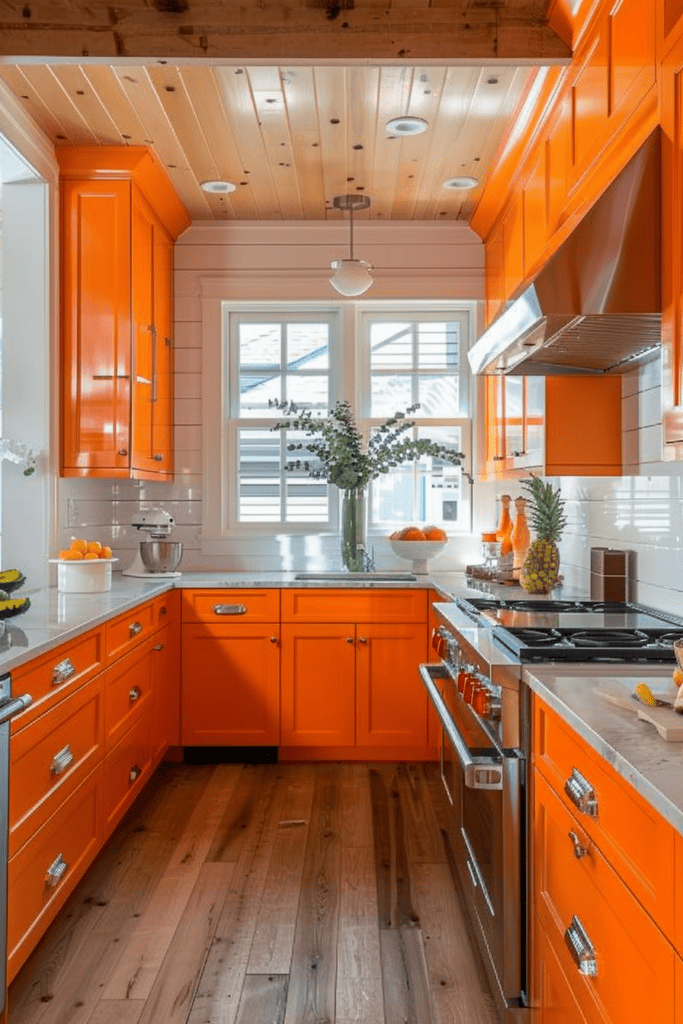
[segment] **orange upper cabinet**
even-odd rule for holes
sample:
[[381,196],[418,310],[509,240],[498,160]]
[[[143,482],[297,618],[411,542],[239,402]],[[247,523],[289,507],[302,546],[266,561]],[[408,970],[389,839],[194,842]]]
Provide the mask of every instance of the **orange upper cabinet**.
[[666,57],[662,69],[662,262],[663,423],[665,459],[683,459],[683,169],[683,36]]
[[153,153],[145,147],[70,147],[57,150],[61,173],[61,206],[62,432],[61,473],[65,476],[168,478],[173,474],[172,299],[173,240],[191,223],[165,172]]

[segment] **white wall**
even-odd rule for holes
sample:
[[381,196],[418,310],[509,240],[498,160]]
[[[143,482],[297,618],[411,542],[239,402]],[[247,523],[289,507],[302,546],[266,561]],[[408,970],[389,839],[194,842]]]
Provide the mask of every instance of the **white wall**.
[[[238,543],[231,556],[209,557],[200,552],[202,493],[202,286],[207,280],[225,299],[248,301],[286,300],[303,301],[344,301],[329,285],[330,261],[348,254],[348,225],[344,223],[297,223],[229,224],[204,222],[193,225],[178,241],[175,252],[175,414],[176,478],[173,484],[119,481],[65,479],[60,481],[60,540],[63,544],[73,535],[84,535],[111,545],[123,568],[131,561],[140,536],[129,526],[134,510],[158,503],[174,515],[178,525],[173,537],[184,542],[183,569],[265,568],[262,541]],[[466,225],[356,222],[354,231],[355,255],[375,264],[374,284],[362,301],[401,299],[483,299],[483,252],[481,241]],[[478,544],[469,538],[452,550],[457,564],[464,564],[478,555]],[[282,546],[291,567],[304,568],[297,543]],[[383,567],[399,564],[387,546],[377,561]],[[322,552],[338,557],[336,539]]]

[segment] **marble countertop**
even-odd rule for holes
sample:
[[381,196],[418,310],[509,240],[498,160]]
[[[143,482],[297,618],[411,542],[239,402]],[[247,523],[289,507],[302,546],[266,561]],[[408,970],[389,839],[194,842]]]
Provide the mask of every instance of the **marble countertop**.
[[633,701],[633,711],[614,705],[609,697],[630,700],[630,695],[639,680],[645,680],[655,696],[676,697],[676,687],[672,680],[671,667],[651,665],[625,666],[571,665],[548,664],[525,667],[523,679],[535,693],[551,707],[603,758],[683,835],[683,742],[670,742],[661,738],[653,725],[637,718],[638,703]]

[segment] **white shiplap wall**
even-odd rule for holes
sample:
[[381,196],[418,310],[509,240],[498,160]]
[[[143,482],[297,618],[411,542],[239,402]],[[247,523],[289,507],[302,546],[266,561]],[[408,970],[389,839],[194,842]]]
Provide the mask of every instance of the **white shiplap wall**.
[[[175,244],[175,440],[176,478],[173,484],[125,481],[66,479],[60,481],[59,516],[61,544],[78,534],[110,543],[124,568],[132,559],[140,537],[129,525],[135,510],[160,505],[176,517],[175,539],[184,541],[183,569],[232,569],[273,567],[278,551],[288,560],[287,567],[304,568],[302,547],[295,542],[275,547],[267,565],[263,558],[263,540],[238,542],[230,555],[219,558],[202,555],[200,548],[202,512],[202,281],[219,282],[224,298],[241,301],[343,301],[329,285],[330,260],[348,255],[348,224],[208,224],[204,222],[191,227]],[[375,263],[374,284],[363,300],[424,299],[483,299],[483,247],[478,237],[464,225],[355,222],[355,255]],[[466,537],[452,553],[456,564],[464,564],[479,554],[476,540]],[[397,563],[388,546],[375,554],[382,568]],[[321,549],[323,556],[338,557],[336,541]]]

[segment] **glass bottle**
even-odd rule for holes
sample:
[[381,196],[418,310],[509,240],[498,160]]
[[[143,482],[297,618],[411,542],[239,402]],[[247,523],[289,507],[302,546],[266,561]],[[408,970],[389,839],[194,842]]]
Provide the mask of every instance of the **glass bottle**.
[[515,500],[515,520],[511,535],[511,540],[513,555],[513,578],[520,579],[521,571],[527,556],[531,540],[525,510],[527,503],[527,499],[518,496]]
[[496,533],[496,538],[500,543],[500,557],[510,554],[512,550],[511,536],[513,528],[513,523],[510,511],[511,496],[507,494],[502,494],[500,498],[501,509],[499,522]]

